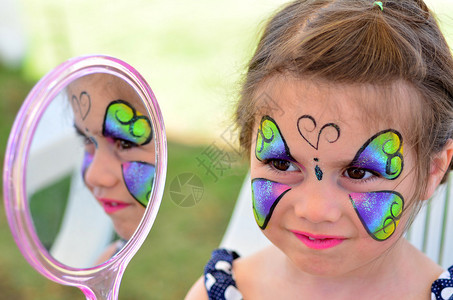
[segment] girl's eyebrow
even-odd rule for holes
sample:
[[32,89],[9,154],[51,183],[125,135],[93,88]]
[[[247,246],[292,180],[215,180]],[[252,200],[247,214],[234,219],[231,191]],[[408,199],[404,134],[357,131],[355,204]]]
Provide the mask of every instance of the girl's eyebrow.
[[73,128],[74,127],[77,134],[84,137],[87,137],[85,133],[75,124],[73,124]]

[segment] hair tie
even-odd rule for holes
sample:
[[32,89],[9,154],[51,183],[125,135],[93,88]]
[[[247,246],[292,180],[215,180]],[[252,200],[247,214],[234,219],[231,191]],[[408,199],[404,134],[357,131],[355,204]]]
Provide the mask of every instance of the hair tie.
[[373,6],[379,6],[382,12],[383,10],[383,3],[380,1],[375,1],[373,4]]

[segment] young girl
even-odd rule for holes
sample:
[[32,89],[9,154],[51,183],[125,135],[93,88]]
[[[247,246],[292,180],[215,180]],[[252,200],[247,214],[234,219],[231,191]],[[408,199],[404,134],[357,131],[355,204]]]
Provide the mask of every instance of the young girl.
[[109,259],[125,245],[126,241],[130,239],[140,223],[148,203],[154,177],[155,151],[151,123],[145,112],[145,108],[138,94],[121,78],[105,73],[97,73],[84,76],[72,82],[67,88],[67,92],[74,115],[74,126],[84,145],[85,153],[81,171],[85,184],[104,211],[110,218],[116,232],[120,239],[110,245],[96,263],[101,263]]
[[437,186],[446,179],[453,152],[453,58],[432,14],[421,0],[389,0],[385,1],[355,0],[298,0],[287,5],[269,20],[249,67],[236,113],[241,145],[250,156],[251,166],[252,205],[257,224],[273,245],[249,257],[241,258],[234,252],[222,249],[214,251],[203,276],[189,292],[187,299],[428,299],[453,299],[453,268],[445,271],[410,244],[402,235],[423,203],[432,196]]

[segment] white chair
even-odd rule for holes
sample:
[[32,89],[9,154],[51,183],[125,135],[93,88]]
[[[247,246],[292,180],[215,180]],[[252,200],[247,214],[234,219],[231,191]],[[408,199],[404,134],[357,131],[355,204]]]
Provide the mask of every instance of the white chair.
[[[453,204],[451,188],[453,179],[450,175],[448,182],[439,187],[433,198],[423,207],[405,237],[419,249],[425,253],[433,260],[446,269],[453,264]],[[236,250],[241,256],[247,256],[261,249],[270,243],[261,232],[256,224],[253,216],[251,194],[250,174],[248,174],[245,179],[228,226],[220,246],[222,247]]]

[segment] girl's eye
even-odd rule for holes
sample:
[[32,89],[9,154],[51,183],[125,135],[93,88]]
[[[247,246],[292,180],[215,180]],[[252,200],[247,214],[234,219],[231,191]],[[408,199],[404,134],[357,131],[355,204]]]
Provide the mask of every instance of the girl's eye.
[[138,145],[132,142],[125,140],[117,140],[116,143],[117,147],[121,150],[127,150],[136,147],[138,147]]
[[95,150],[96,146],[95,141],[91,138],[84,136],[80,136],[81,141],[84,148],[87,153],[93,154]]
[[374,176],[374,174],[364,169],[358,168],[348,168],[345,172],[345,176],[351,179],[357,180],[366,179],[370,178],[370,177]]
[[290,172],[291,171],[296,171],[299,169],[292,162],[284,160],[271,160],[269,163],[272,167],[280,171]]
[[89,145],[94,144],[94,143],[93,139],[88,137],[84,137],[83,140],[84,145]]

